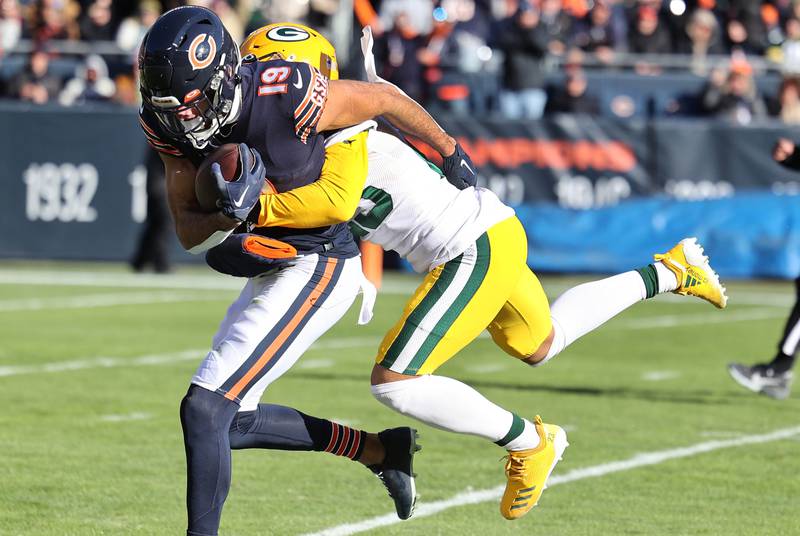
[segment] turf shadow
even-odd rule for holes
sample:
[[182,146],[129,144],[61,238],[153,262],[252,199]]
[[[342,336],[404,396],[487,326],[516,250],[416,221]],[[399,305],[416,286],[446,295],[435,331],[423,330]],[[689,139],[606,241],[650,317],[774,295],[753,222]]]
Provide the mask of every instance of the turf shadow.
[[[686,404],[730,405],[733,399],[741,399],[738,394],[731,392],[716,392],[709,390],[680,391],[670,390],[655,390],[626,387],[605,387],[570,385],[536,384],[522,384],[518,383],[467,379],[458,378],[477,389],[497,389],[530,392],[554,393],[581,396],[602,397],[639,400],[651,402],[679,403]],[[369,380],[369,374],[292,371],[286,378],[323,381],[362,382],[366,384]]]

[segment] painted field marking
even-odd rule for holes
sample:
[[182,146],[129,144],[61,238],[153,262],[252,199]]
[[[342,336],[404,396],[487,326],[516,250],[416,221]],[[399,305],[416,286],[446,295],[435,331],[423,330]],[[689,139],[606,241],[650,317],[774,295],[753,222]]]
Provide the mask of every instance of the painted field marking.
[[30,271],[9,269],[11,270],[0,270],[0,284],[20,284],[50,286],[75,286],[98,287],[131,288],[148,288],[226,290],[240,290],[244,285],[244,280],[231,277],[215,277],[206,275],[170,274],[165,275],[112,273],[101,271]]
[[303,360],[302,358],[297,363],[294,368],[309,370],[327,368],[334,366],[335,361],[331,359],[309,359]]
[[[763,292],[742,290],[744,291],[733,291],[729,297],[732,305],[747,305],[781,307],[791,307],[795,302],[794,294],[782,293],[778,293],[769,291]],[[698,303],[697,299],[678,295],[671,293],[659,295],[656,300],[660,302],[681,303]]]
[[680,377],[680,372],[676,371],[650,371],[642,374],[641,378],[646,381],[650,381],[654,382],[659,381],[663,381],[673,379]]
[[165,303],[218,301],[223,300],[222,296],[215,296],[206,294],[166,292],[130,292],[126,293],[116,293],[96,294],[43,298],[29,298],[6,300],[0,301],[0,313],[8,312],[73,309],[107,307],[130,305],[144,305]]
[[[184,289],[189,290],[223,290],[238,291],[242,289],[246,281],[245,279],[213,274],[138,274],[112,273],[100,271],[30,271],[10,269],[0,269],[0,285],[81,286],[90,287]],[[418,286],[418,282],[400,282],[386,281],[379,291],[384,294],[411,294]]]
[[[660,464],[670,460],[687,458],[718,450],[754,444],[767,443],[787,439],[795,439],[800,433],[800,425],[795,427],[780,429],[765,434],[742,436],[736,438],[710,441],[679,448],[638,454],[626,459],[571,470],[565,473],[552,476],[547,483],[549,488],[554,486]],[[488,489],[462,492],[448,499],[418,505],[414,515],[408,523],[420,518],[431,516],[455,507],[499,500],[504,490],[504,485]],[[392,513],[356,522],[339,525],[318,532],[306,534],[305,536],[346,536],[400,523],[396,515]]]
[[[34,365],[16,365],[0,366],[0,377],[7,376],[60,372],[86,369],[134,366],[161,365],[200,358],[207,352],[207,348],[161,354],[147,355],[130,358],[108,357],[98,357]],[[644,329],[655,329],[668,328],[684,325],[701,325],[706,324],[745,321],[770,318],[776,318],[785,316],[784,312],[764,309],[755,309],[750,311],[742,311],[731,313],[716,312],[693,315],[662,315],[616,322],[602,328],[607,330]],[[354,348],[377,346],[382,338],[378,337],[341,337],[321,341],[311,346],[310,350]],[[490,336],[486,331],[477,338],[487,340]]]
[[658,315],[622,320],[609,325],[607,329],[629,329],[634,330],[641,329],[668,328],[685,325],[696,325],[719,324],[734,322],[782,318],[786,316],[786,311],[773,308],[754,308],[740,311],[717,311],[709,313]]
[[[244,284],[244,279],[209,273],[154,274],[113,273],[99,270],[63,270],[65,271],[6,269],[0,268],[0,285],[6,284],[13,285],[19,284],[61,286],[113,287],[118,288],[153,288],[207,290],[240,290]],[[782,292],[744,290],[732,293],[731,304],[772,306],[773,307],[790,307],[794,299],[792,295]],[[392,295],[409,295],[418,287],[419,281],[395,281],[387,280],[382,286],[380,293]],[[592,279],[574,281],[574,285],[554,284],[547,285],[546,291],[549,297],[554,298],[569,288]],[[658,296],[656,303],[663,302],[686,304],[695,304],[697,300],[671,294]]]
[[[102,356],[82,359],[48,363],[35,365],[16,365],[0,366],[0,377],[9,376],[63,372],[89,369],[163,365],[192,360],[199,360],[208,353],[208,348],[192,349],[161,354],[151,354],[127,358]],[[381,339],[375,337],[355,337],[351,338],[336,338],[329,341],[320,341],[312,345],[309,350],[320,350],[344,348],[354,348],[377,345]],[[315,368],[313,360],[309,360],[312,364],[309,368]],[[318,362],[316,368],[326,366]]]
[[499,372],[507,369],[506,363],[510,363],[511,362],[499,361],[494,363],[486,363],[471,365],[464,368],[469,372],[485,374],[483,373],[490,373]]
[[160,365],[195,359],[199,360],[207,351],[206,349],[198,350],[197,349],[170,353],[145,355],[131,358],[109,357],[102,356],[98,357],[33,365],[18,365],[0,366],[0,377],[21,375],[50,373],[103,368],[112,368],[130,366],[145,366]]
[[141,412],[133,412],[128,414],[116,414],[104,415],[100,416],[100,420],[107,422],[115,423],[122,422],[137,421],[148,420],[152,418],[152,414]]

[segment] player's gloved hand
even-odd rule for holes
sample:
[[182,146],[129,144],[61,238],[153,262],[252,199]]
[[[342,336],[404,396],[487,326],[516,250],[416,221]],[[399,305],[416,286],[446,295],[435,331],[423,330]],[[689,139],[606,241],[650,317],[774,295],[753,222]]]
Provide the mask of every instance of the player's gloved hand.
[[206,251],[206,262],[213,269],[221,273],[238,277],[254,277],[267,271],[287,264],[296,258],[297,252],[293,246],[287,243],[260,235],[248,233],[232,234],[222,243]]
[[797,145],[791,140],[787,138],[780,138],[774,146],[772,155],[774,160],[781,165],[789,169],[796,170],[800,169],[800,151],[798,151]]
[[451,156],[444,157],[442,169],[448,181],[459,189],[462,190],[476,185],[477,181],[476,169],[470,158],[460,145],[456,143],[454,152]]
[[251,211],[258,201],[264,182],[266,171],[261,157],[257,150],[249,148],[245,143],[239,144],[240,174],[235,180],[226,181],[223,175],[219,164],[215,162],[211,166],[211,171],[216,180],[220,198],[218,204],[222,213],[229,218],[242,222],[246,220]]

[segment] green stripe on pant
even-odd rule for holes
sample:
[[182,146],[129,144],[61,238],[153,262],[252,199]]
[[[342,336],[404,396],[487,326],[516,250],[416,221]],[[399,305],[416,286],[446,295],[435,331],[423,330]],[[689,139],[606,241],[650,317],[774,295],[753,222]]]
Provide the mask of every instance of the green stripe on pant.
[[463,254],[445,264],[437,280],[422,300],[407,318],[400,332],[390,347],[380,365],[388,368],[392,366],[412,336],[419,325],[430,310],[444,294],[447,289],[452,282],[460,266]]
[[475,264],[465,285],[454,301],[434,327],[424,341],[404,372],[404,374],[416,374],[442,338],[448,331],[469,303],[481,285],[488,271],[491,255],[491,250],[488,236],[484,233],[476,242],[476,259]]

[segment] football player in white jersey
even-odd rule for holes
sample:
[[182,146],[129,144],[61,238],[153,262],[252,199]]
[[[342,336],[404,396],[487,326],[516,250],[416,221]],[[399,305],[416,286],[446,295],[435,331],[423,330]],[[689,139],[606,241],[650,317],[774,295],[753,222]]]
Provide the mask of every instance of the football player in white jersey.
[[[396,136],[375,130],[371,121],[328,138],[327,171],[317,182],[282,194],[261,196],[260,226],[313,227],[351,219],[352,232],[408,259],[416,271],[427,274],[380,345],[371,378],[373,396],[388,407],[438,428],[483,437],[507,449],[507,486],[499,508],[506,519],[519,519],[537,503],[548,477],[567,445],[565,430],[556,425],[542,423],[538,415],[531,421],[496,405],[462,382],[434,374],[437,369],[486,329],[504,352],[534,367],[554,358],[567,346],[633,304],[665,292],[696,296],[724,309],[726,302],[725,292],[696,239],[685,239],[643,268],[570,288],[550,306],[538,279],[526,264],[528,250],[525,232],[511,208],[503,204],[491,191],[468,184],[452,185],[438,169]],[[330,76],[335,76],[335,59],[314,49],[319,43],[274,43],[266,36],[274,25],[255,31],[242,46],[242,54],[255,53],[264,58],[272,54],[320,67],[320,58],[326,61]],[[375,74],[371,51],[371,34],[366,29],[363,44],[369,81],[382,82]],[[366,177],[353,172],[363,168]]]
[[[309,64],[279,60],[264,62],[242,61],[238,47],[216,14],[201,6],[181,6],[161,15],[144,37],[138,53],[139,87],[142,98],[139,119],[145,139],[159,152],[164,163],[169,204],[180,243],[192,253],[204,252],[249,280],[227,312],[182,401],[180,411],[187,465],[187,535],[216,535],[231,481],[231,449],[266,449],[323,451],[362,462],[385,483],[401,519],[410,517],[416,497],[412,465],[416,441],[413,429],[403,426],[374,434],[301,413],[294,408],[258,402],[267,387],[291,368],[310,345],[342,317],[353,302],[364,279],[356,244],[346,223],[305,229],[258,228],[251,233],[234,235],[229,242],[237,254],[252,254],[256,266],[244,264],[222,247],[235,228],[248,227],[267,175],[279,192],[314,182],[321,174],[327,155],[324,132],[359,123],[382,113],[441,150],[444,160],[463,161],[454,139],[445,133],[415,101],[386,85],[343,80],[331,81]],[[217,147],[227,143],[238,143],[239,172],[234,180],[226,181],[218,164],[210,168],[219,194],[216,211],[203,210],[196,196],[196,170]],[[298,34],[275,32],[286,41],[298,38]]]

